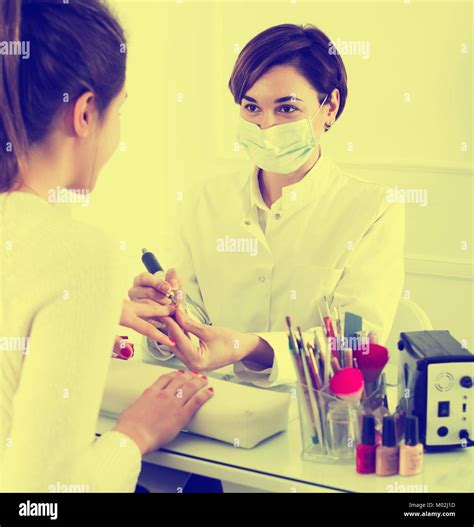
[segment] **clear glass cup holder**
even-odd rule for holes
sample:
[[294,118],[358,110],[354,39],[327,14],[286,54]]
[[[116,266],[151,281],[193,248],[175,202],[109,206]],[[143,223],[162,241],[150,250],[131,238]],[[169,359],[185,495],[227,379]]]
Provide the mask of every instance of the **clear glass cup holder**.
[[376,421],[380,420],[383,414],[383,396],[378,386],[368,397],[365,393],[360,401],[347,401],[334,396],[326,385],[320,390],[309,389],[306,385],[297,382],[296,389],[298,401],[302,447],[302,456],[304,460],[329,463],[349,463],[354,461],[356,447],[360,440],[363,414],[371,413],[376,416]]

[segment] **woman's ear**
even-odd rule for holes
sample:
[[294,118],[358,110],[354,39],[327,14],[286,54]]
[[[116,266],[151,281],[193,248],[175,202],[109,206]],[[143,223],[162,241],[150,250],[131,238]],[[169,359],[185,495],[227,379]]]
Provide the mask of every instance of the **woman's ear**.
[[78,137],[83,138],[87,137],[90,132],[93,119],[96,113],[95,100],[94,94],[90,91],[87,91],[77,99],[74,105],[73,118],[73,130]]
[[340,92],[336,87],[331,93],[331,97],[327,104],[328,104],[328,110],[325,119],[325,131],[329,130],[329,129],[334,123],[339,109],[340,103]]

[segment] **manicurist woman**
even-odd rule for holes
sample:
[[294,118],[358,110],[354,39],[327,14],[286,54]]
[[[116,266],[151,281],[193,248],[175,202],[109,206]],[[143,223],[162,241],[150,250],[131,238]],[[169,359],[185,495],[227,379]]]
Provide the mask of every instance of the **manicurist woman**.
[[[252,39],[241,51],[230,78],[229,87],[240,113],[238,141],[253,161],[253,170],[208,180],[200,192],[185,197],[174,268],[168,272],[168,282],[181,281],[183,289],[205,310],[213,325],[208,326],[190,319],[179,309],[174,319],[166,319],[168,333],[178,344],[171,351],[149,340],[146,360],[167,360],[173,353],[185,364],[194,368],[213,369],[232,364],[237,376],[262,387],[292,381],[294,377],[285,329],[285,315],[306,330],[320,323],[315,303],[326,294],[331,304],[364,317],[364,329],[375,331],[380,342],[384,342],[390,331],[403,286],[404,208],[386,200],[386,188],[380,184],[361,180],[342,171],[322,150],[323,137],[343,114],[347,95],[347,76],[341,56],[335,52],[328,37],[316,27],[284,24],[267,29]],[[132,299],[168,303],[159,288],[170,286],[145,273],[137,278],[129,294]],[[185,332],[194,333],[201,341],[196,346]]]
[[174,344],[151,324],[155,317],[173,314],[174,307],[123,302],[120,295],[121,271],[116,267],[119,257],[112,242],[96,230],[74,221],[48,201],[48,190],[63,187],[76,190],[93,190],[99,172],[117,146],[120,130],[119,110],[125,99],[126,54],[124,33],[118,22],[100,0],[62,0],[34,1],[2,0],[0,8],[0,41],[30,43],[30,57],[26,60],[14,55],[0,55],[0,335],[2,343],[28,341],[26,349],[3,345],[0,354],[0,491],[47,492],[53,487],[71,485],[91,491],[134,492],[141,466],[141,456],[169,442],[212,395],[203,378],[192,373],[176,372],[158,378],[121,416],[113,430],[95,439],[95,429],[117,323],[131,327],[170,347]]

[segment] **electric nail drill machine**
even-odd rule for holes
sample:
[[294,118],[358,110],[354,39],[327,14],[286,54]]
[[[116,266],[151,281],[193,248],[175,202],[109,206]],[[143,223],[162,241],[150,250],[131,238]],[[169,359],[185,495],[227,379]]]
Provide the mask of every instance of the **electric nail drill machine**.
[[416,415],[419,421],[420,433],[420,440],[424,445],[427,452],[474,445],[474,355],[453,338],[448,331],[418,331],[401,333],[398,347],[400,351],[398,384],[399,410],[407,415]]

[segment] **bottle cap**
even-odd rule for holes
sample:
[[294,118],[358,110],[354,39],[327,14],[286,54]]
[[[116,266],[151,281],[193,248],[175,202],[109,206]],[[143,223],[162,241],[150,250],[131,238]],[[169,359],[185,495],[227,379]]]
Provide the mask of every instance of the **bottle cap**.
[[383,418],[382,439],[382,445],[385,446],[392,447],[397,445],[396,435],[395,430],[395,424],[393,416],[386,416]]
[[375,445],[375,417],[372,415],[364,415],[363,418],[361,443],[367,445]]
[[405,424],[405,444],[410,446],[414,446],[419,443],[419,439],[418,418],[415,416],[407,416]]

